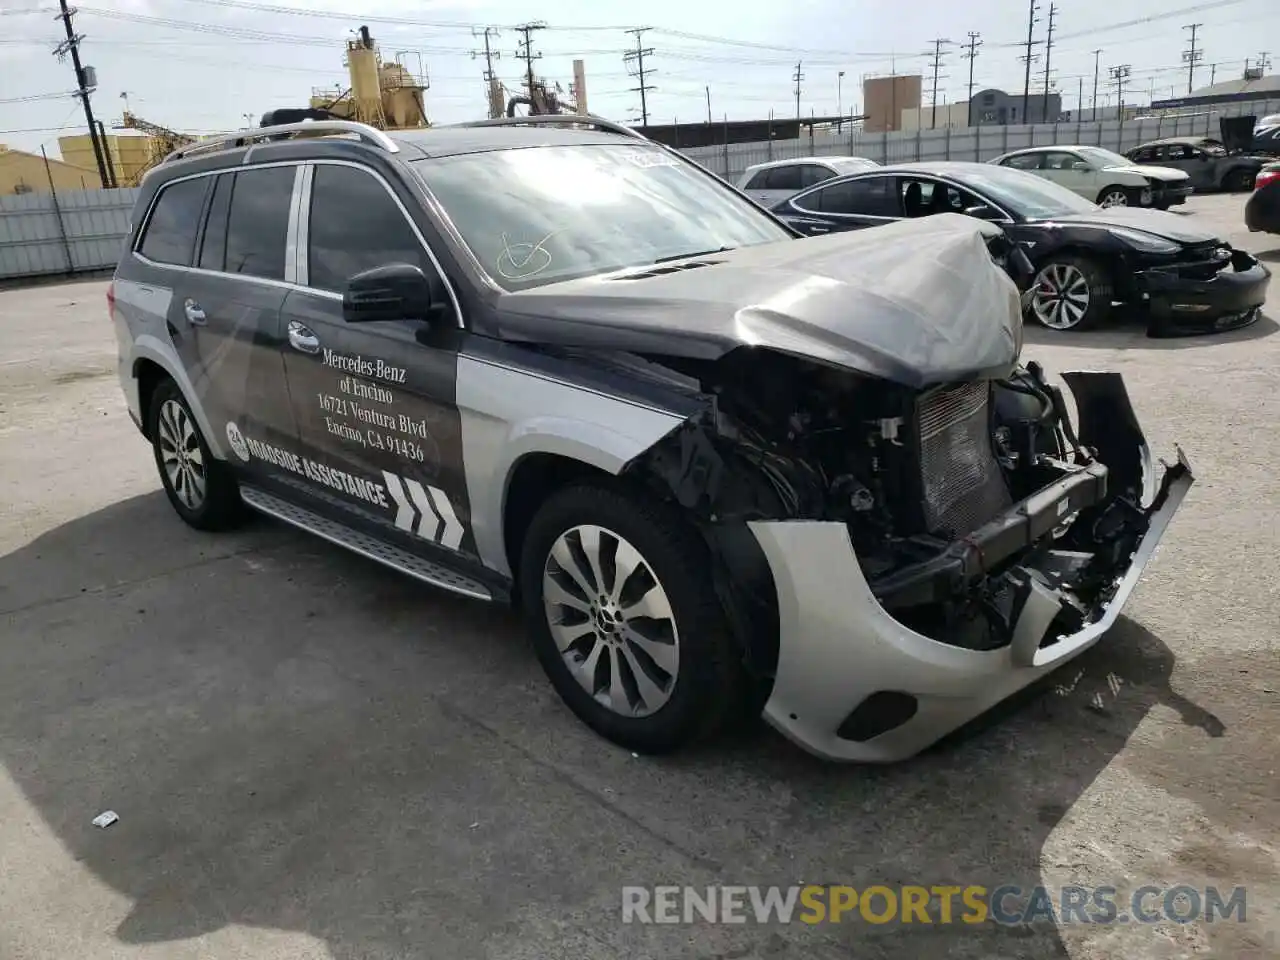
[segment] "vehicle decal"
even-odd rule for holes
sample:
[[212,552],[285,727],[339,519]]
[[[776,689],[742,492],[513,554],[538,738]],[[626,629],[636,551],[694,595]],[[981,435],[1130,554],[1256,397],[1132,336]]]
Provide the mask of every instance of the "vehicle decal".
[[446,494],[439,489],[429,484],[425,486],[413,478],[403,478],[384,470],[383,475],[387,489],[397,508],[394,526],[452,550],[458,550],[464,531]]
[[393,505],[383,484],[324,464],[273,444],[242,435],[235,423],[229,423],[227,430],[229,442],[233,433],[239,436],[250,455],[249,459],[254,459],[268,463],[307,479],[375,506],[390,510]]
[[324,365],[360,376],[398,384],[406,383],[406,368],[390,365],[380,358],[369,360],[359,355],[345,355],[325,347],[322,354]]
[[230,446],[233,451],[242,461],[247,462],[251,459],[251,454],[245,439],[234,421],[228,421],[226,428],[226,435]]

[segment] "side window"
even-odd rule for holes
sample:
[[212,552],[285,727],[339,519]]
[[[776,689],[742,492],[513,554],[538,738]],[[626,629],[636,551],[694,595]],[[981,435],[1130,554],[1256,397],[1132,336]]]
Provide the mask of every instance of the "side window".
[[313,179],[308,231],[308,286],[340,293],[350,277],[365,270],[393,263],[410,263],[430,272],[434,269],[404,214],[383,185],[371,174],[352,167],[318,163]]
[[296,166],[285,166],[244,170],[236,173],[230,201],[226,243],[225,271],[278,280],[284,280],[289,213]]
[[1035,170],[1041,168],[1042,155],[1037,153],[1030,153],[1009,157],[1002,161],[1001,165],[1023,170]]
[[757,190],[766,188],[766,183],[770,170],[762,170],[755,172],[742,189],[752,189]]
[[1152,163],[1156,158],[1156,148],[1147,147],[1134,151],[1129,158],[1138,163]]
[[803,188],[801,177],[801,168],[797,165],[791,164],[770,169],[767,184],[767,189],[797,191]]
[[1070,171],[1076,162],[1083,162],[1082,158],[1074,154],[1063,152],[1050,152],[1043,155],[1043,170]]
[[1170,145],[1167,149],[1167,158],[1170,160],[1181,160],[1192,159],[1196,153],[1193,150],[1185,145],[1180,144]]
[[220,271],[225,270],[225,261],[228,219],[234,174],[221,174],[216,177],[198,260],[198,266],[204,269]]
[[200,218],[210,177],[198,177],[193,179],[174,183],[162,189],[145,230],[139,250],[142,255],[155,262],[183,266],[190,266]]
[[835,176],[834,172],[823,166],[816,164],[803,164],[800,169],[802,188],[806,188],[822,182]]
[[837,214],[891,217],[899,217],[899,208],[891,188],[893,182],[887,177],[871,177],[861,179],[844,181],[809,193],[795,205],[811,211]]

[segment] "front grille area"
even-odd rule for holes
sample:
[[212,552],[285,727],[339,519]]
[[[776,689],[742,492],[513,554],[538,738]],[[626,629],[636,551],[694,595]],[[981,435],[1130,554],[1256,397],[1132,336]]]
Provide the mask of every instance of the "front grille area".
[[943,536],[958,537],[973,531],[1011,506],[1011,497],[991,446],[989,415],[990,384],[984,381],[934,391],[922,397],[916,405],[925,521],[930,532]]

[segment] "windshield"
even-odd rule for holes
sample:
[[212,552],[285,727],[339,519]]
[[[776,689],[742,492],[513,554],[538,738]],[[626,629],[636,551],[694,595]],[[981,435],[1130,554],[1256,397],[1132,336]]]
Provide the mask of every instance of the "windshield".
[[1031,173],[990,164],[974,165],[978,169],[965,171],[961,181],[987,196],[1005,209],[1025,219],[1044,219],[1072,214],[1093,212],[1098,209],[1096,205],[1067,189]]
[[414,167],[446,211],[485,272],[503,289],[516,290],[698,254],[789,239],[792,235],[735,191],[657,147],[621,143],[517,148],[415,161]]
[[841,159],[828,159],[827,163],[840,174],[847,174],[874,168],[880,166],[877,162],[866,158],[843,158]]
[[1091,162],[1101,167],[1120,166],[1132,166],[1134,162],[1121,155],[1105,149],[1096,147],[1079,147],[1075,150]]

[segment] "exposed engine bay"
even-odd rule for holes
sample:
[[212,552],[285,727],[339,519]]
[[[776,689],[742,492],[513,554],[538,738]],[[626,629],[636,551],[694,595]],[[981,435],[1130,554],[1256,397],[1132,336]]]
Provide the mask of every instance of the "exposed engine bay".
[[657,485],[710,528],[763,519],[836,520],[845,523],[864,575],[880,604],[909,628],[943,642],[981,651],[1009,644],[1029,593],[1045,587],[1065,599],[1045,641],[1087,625],[1107,601],[1181,464],[1168,472],[1154,503],[1143,506],[1144,486],[1152,482],[1143,438],[1118,375],[1085,373],[1063,375],[1078,403],[1081,431],[1073,426],[1063,394],[1035,363],[1013,367],[1004,377],[915,389],[770,350],[744,349],[712,363],[653,357],[660,368],[689,377],[688,386],[709,400],[708,407],[627,467]]

